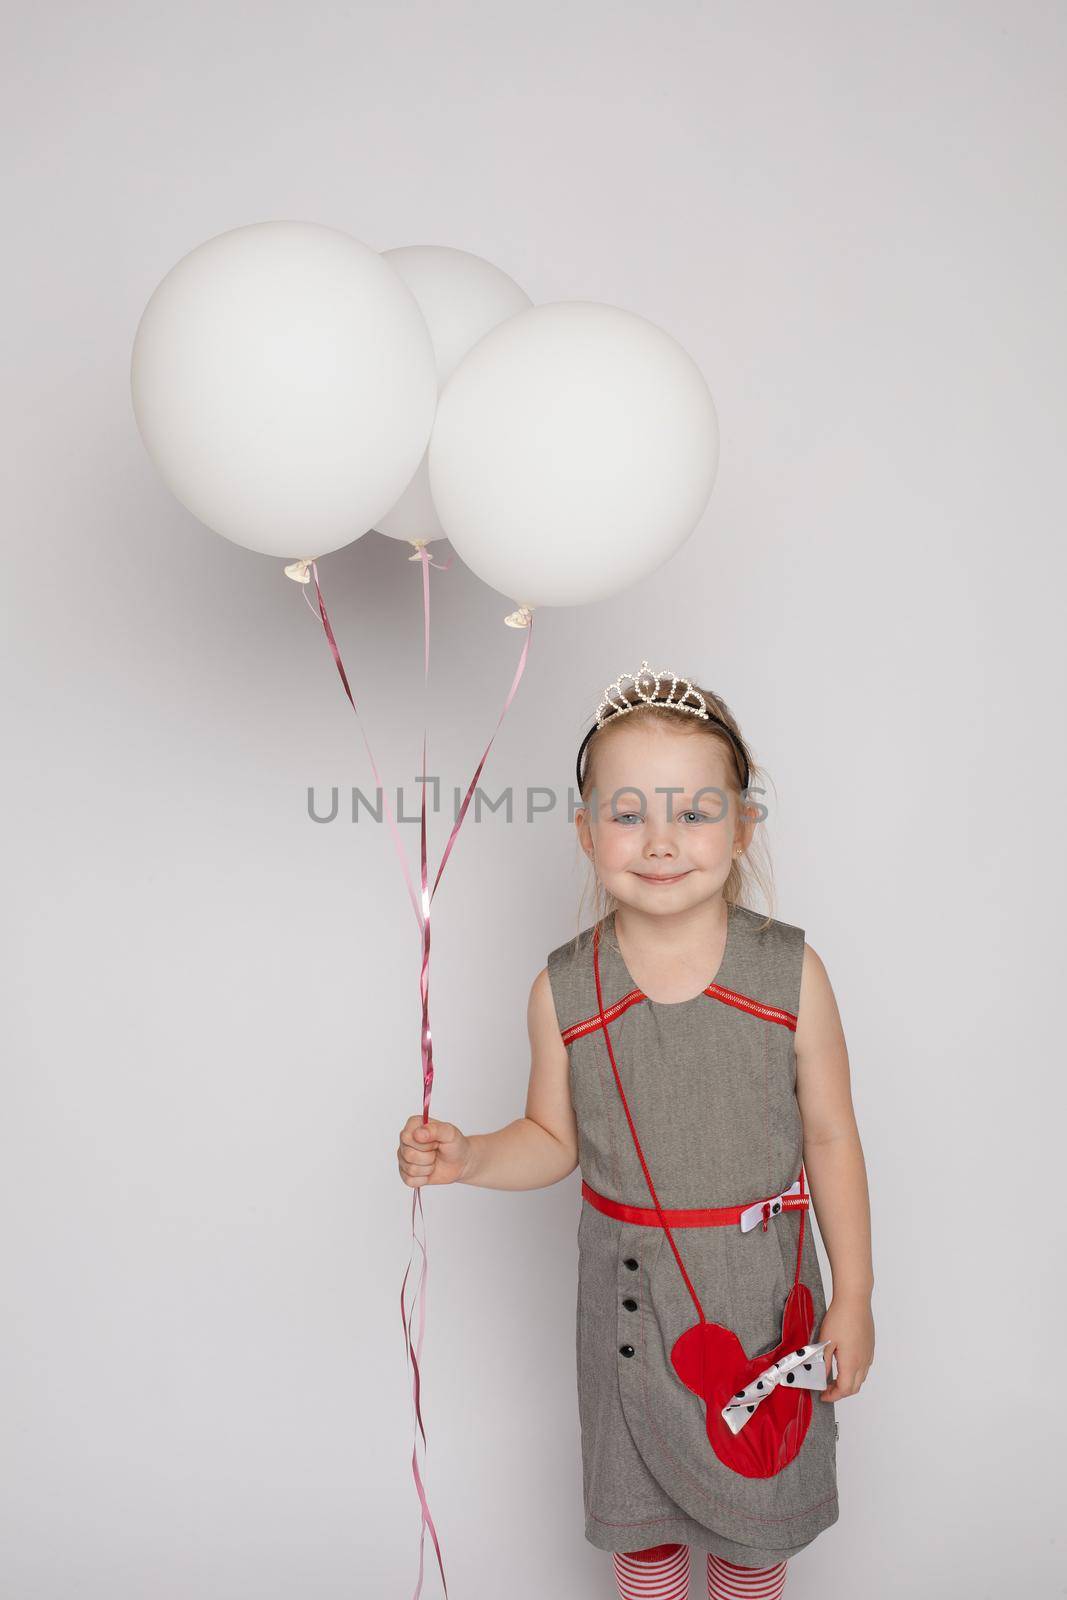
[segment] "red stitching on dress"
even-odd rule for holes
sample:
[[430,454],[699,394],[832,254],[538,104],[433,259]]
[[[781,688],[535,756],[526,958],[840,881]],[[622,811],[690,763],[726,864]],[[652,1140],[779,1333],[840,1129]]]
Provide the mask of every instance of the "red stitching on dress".
[[[564,1044],[568,1044],[601,1025],[599,1014],[598,1015],[571,1025],[560,1033]],[[605,1010],[605,1018],[609,1021],[620,1015],[631,1006],[646,998],[642,992],[635,989],[630,992]]]
[[[797,1025],[797,1015],[783,1009],[770,1006],[743,994],[712,984],[702,993],[725,1004],[730,1005],[760,1019],[781,1025],[795,1033]],[[599,1014],[573,1024],[560,1032],[565,1046],[602,1025]],[[611,1021],[633,1005],[649,998],[641,991],[635,988],[604,1011],[605,1020]]]
[[766,1005],[749,997],[713,984],[703,992],[713,998],[746,1011],[763,1019],[780,1024],[795,1032],[797,1025],[797,1016],[787,1010]]

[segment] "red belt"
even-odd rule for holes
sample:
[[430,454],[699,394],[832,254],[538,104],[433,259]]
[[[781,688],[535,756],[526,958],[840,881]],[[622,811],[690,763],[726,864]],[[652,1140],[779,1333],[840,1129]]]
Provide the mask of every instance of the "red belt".
[[[760,1223],[766,1232],[770,1218],[784,1210],[809,1209],[810,1201],[803,1164],[799,1178],[789,1190],[743,1205],[709,1208],[663,1210],[662,1215],[669,1227],[741,1226],[743,1232]],[[596,1209],[609,1216],[640,1226],[660,1226],[660,1214],[656,1209],[633,1206],[618,1202],[598,1193],[583,1179],[581,1187],[582,1196]]]

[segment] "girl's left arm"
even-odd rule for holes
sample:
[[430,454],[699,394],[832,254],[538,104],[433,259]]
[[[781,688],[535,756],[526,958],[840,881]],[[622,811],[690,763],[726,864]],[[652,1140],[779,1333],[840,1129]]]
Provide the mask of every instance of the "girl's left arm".
[[873,1361],[875,1337],[871,1304],[873,1277],[869,1196],[864,1157],[852,1102],[848,1053],[835,997],[823,962],[811,947],[805,944],[795,1045],[796,1061],[796,1093],[803,1125],[804,1164],[813,1205],[831,1264],[833,1296],[816,1338],[832,1340],[825,1358],[836,1357],[837,1373],[819,1398],[831,1402],[858,1392]]

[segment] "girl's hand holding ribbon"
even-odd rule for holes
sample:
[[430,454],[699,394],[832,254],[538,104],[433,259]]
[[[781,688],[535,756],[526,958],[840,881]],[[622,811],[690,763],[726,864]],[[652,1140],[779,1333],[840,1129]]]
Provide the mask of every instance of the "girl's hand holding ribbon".
[[397,1154],[401,1178],[410,1187],[446,1184],[460,1180],[471,1155],[471,1141],[453,1124],[431,1118],[424,1123],[421,1115],[412,1115],[400,1131]]
[[830,1340],[825,1353],[827,1376],[831,1374],[831,1356],[836,1360],[836,1374],[819,1396],[819,1400],[832,1402],[856,1394],[863,1384],[874,1358],[875,1334],[870,1297],[864,1293],[852,1297],[836,1295],[825,1313],[818,1334],[819,1341]]

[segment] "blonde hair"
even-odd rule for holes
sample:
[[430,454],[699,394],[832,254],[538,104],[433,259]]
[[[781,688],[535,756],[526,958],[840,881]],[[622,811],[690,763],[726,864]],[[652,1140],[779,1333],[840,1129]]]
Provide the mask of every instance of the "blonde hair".
[[[586,749],[581,796],[584,800],[591,788],[596,749],[610,733],[615,722],[631,723],[655,718],[681,736],[714,739],[726,755],[727,786],[740,804],[743,776],[736,748],[727,734],[713,722],[680,711],[654,707],[643,702],[632,685],[622,695],[635,710],[612,717],[592,736]],[[731,861],[729,873],[723,887],[723,898],[729,903],[758,909],[752,902],[757,889],[766,904],[764,927],[774,916],[774,886],[770,854],[764,832],[757,826],[749,849]],[[731,709],[718,694],[700,685],[692,685],[705,701],[708,711],[721,718],[736,737],[749,763],[749,794],[765,794],[769,774],[756,764]],[[592,862],[587,859],[588,873],[579,902],[575,941],[581,936],[583,907],[591,890],[593,899],[593,925],[611,915],[618,903],[616,896],[605,890]],[[660,679],[658,692],[666,696],[671,687],[671,679]]]

